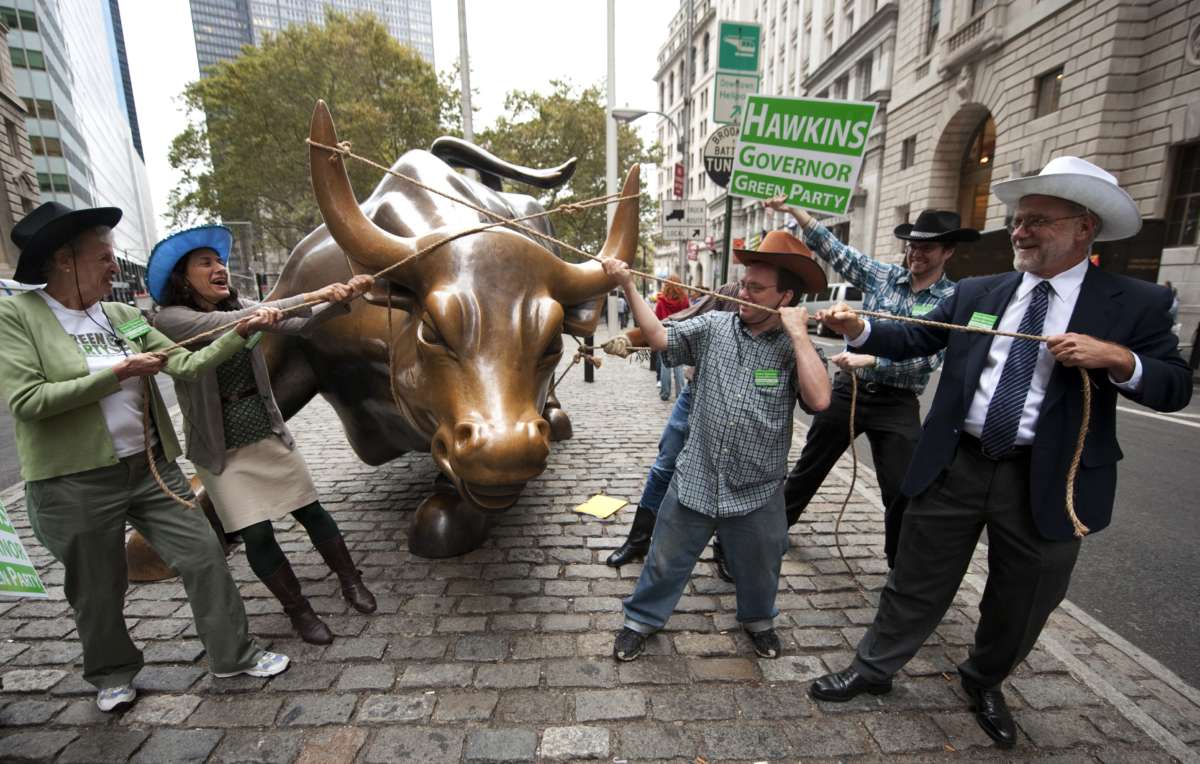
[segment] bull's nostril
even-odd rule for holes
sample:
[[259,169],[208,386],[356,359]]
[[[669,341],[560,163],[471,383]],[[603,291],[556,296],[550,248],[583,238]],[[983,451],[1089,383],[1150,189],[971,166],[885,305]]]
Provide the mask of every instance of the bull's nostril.
[[544,439],[549,439],[550,435],[550,424],[544,419],[539,418],[533,423],[533,427],[537,434],[539,435]]
[[477,430],[476,426],[470,423],[464,422],[457,424],[454,428],[454,436],[456,449],[461,450],[468,448],[475,437]]

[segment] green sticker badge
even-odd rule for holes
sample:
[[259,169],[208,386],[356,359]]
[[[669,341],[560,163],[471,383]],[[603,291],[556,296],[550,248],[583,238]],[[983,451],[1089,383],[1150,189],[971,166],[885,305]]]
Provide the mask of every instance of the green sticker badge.
[[152,329],[143,316],[138,317],[121,324],[117,328],[118,332],[129,340],[133,340],[146,334]]
[[754,385],[757,387],[775,387],[779,385],[780,379],[779,369],[754,369]]
[[980,312],[974,312],[968,324],[969,327],[985,329],[993,329],[998,321],[998,316]]
[[921,317],[930,313],[935,306],[931,304],[917,304],[913,306],[911,313],[913,317]]

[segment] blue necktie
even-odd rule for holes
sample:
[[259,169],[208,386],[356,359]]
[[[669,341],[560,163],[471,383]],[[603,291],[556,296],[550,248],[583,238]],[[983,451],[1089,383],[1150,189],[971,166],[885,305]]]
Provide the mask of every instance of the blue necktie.
[[[984,453],[993,457],[1003,457],[1014,447],[1023,410],[1036,364],[1041,343],[1032,340],[1014,339],[1011,346],[998,383],[988,407],[980,438]],[[1020,334],[1041,335],[1052,288],[1048,281],[1042,281],[1035,287],[1018,330]]]

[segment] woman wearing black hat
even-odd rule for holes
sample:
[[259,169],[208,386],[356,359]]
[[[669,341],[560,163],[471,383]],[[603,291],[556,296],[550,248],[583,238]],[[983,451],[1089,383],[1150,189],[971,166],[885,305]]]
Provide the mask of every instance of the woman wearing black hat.
[[21,251],[15,277],[22,283],[47,283],[43,289],[0,300],[0,386],[13,417],[22,475],[26,482],[26,507],[36,538],[65,566],[64,591],[73,610],[84,653],[84,678],[98,688],[97,705],[104,712],[127,706],[137,697],[131,681],[143,665],[142,655],[128,635],[122,612],[127,580],[124,544],[127,521],[142,533],[166,562],[181,575],[211,669],[218,675],[272,676],[288,668],[288,657],[260,649],[250,638],[242,600],[224,562],[221,545],[201,512],[184,509],[156,485],[149,459],[167,486],[178,495],[191,496],[188,484],[175,462],[181,450],[152,376],[161,370],[177,378],[193,378],[236,354],[251,333],[271,323],[270,314],[252,315],[200,352],[166,351],[172,341],[149,326],[135,307],[102,301],[118,272],[109,231],[122,217],[119,208],[73,210],[51,202],[41,205],[15,226],[11,237]]
[[[316,615],[275,537],[272,522],[291,515],[304,527],[317,550],[339,579],[344,598],[359,612],[374,613],[377,604],[352,560],[339,527],[319,500],[308,469],[293,441],[274,398],[263,349],[246,347],[212,371],[195,378],[175,382],[184,416],[188,458],[193,462],[226,532],[240,531],[252,570],[280,602],[300,638],[315,645],[333,642],[332,630]],[[257,305],[239,297],[232,288],[226,267],[233,236],[223,225],[204,225],[173,234],[155,245],[148,264],[148,289],[161,308],[154,320],[155,326],[177,340],[193,336],[258,310],[302,309],[276,324],[270,331],[303,335],[323,321],[348,313],[346,301],[365,292],[374,281],[370,276],[355,276],[346,284],[333,284],[319,291]],[[304,303],[323,299],[326,304],[300,308]]]

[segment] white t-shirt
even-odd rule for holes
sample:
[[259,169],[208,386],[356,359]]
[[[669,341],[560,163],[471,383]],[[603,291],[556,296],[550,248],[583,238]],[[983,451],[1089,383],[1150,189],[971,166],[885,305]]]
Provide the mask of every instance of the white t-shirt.
[[[43,290],[37,290],[38,294],[44,299],[68,335],[72,337],[86,360],[89,373],[106,370],[120,363],[132,349],[123,349],[124,340],[119,337],[99,304],[92,305],[87,312],[65,307]],[[118,459],[146,450],[143,426],[143,383],[141,377],[132,377],[123,381],[118,391],[101,399],[100,404]],[[151,429],[151,444],[158,440]]]

